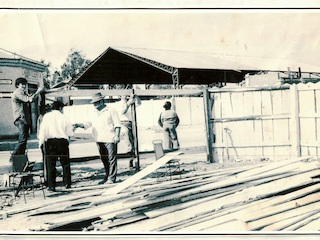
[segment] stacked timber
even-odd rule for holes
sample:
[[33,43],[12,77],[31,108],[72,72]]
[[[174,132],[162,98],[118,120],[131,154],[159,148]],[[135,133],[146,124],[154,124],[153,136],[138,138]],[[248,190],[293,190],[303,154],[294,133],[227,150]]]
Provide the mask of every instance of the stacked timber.
[[78,224],[85,231],[106,231],[111,233],[158,232],[210,232],[235,231],[320,231],[320,165],[318,160],[304,157],[293,160],[280,161],[266,164],[245,166],[186,174],[179,178],[169,181],[160,182],[143,178],[157,167],[149,166],[149,171],[142,171],[116,186],[82,195],[67,201],[61,201],[37,208],[32,211],[28,210],[28,217],[31,218],[39,214],[59,212],[59,216],[29,230],[43,231],[58,230],[76,230],[69,227]]

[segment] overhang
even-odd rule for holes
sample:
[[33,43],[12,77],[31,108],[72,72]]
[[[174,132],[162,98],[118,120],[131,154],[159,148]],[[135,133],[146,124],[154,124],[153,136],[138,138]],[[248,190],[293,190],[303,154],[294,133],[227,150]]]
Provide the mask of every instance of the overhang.
[[68,82],[69,87],[73,85],[77,86],[89,84],[173,84],[173,76],[177,76],[179,80],[179,84],[208,84],[218,82],[241,82],[244,78],[244,72],[239,70],[229,61],[224,61],[209,55],[184,52],[159,50],[141,49],[131,49],[124,51],[124,48],[109,48],[98,57],[81,73],[75,78]]

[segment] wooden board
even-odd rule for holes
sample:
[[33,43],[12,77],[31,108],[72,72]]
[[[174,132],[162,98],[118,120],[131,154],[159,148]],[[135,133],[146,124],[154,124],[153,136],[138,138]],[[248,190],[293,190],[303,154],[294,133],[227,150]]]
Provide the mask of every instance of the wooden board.
[[145,168],[137,173],[131,177],[120,183],[116,186],[115,187],[110,189],[101,195],[106,195],[117,194],[125,189],[129,187],[141,179],[145,177],[159,168],[163,166],[172,159],[176,156],[183,153],[176,151],[178,152],[172,152],[168,153],[163,157],[154,162],[153,164],[149,165]]

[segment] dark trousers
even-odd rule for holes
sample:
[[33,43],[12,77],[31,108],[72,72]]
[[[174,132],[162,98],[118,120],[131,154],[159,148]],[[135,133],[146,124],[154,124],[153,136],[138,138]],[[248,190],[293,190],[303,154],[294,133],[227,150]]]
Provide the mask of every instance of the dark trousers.
[[44,145],[41,145],[42,158],[43,164],[44,180],[46,186],[48,184],[48,180],[46,179],[48,179],[47,175],[48,177],[48,172],[47,174],[48,169],[46,155],[45,145],[47,144],[42,144]]
[[115,182],[116,181],[117,169],[117,144],[113,143],[105,143],[97,142],[98,149],[105,169],[105,180],[108,180],[108,176],[109,177],[111,181]]
[[19,133],[19,137],[18,142],[15,147],[13,151],[12,155],[21,155],[25,154],[26,147],[27,143],[27,138],[28,140],[30,126],[26,124],[25,123],[25,122],[21,120],[17,120],[14,124],[18,129]]
[[69,143],[67,139],[66,139],[60,138],[62,139],[48,139],[46,142],[45,151],[46,149],[47,170],[47,175],[48,187],[53,188],[55,188],[56,184],[56,162],[59,158],[63,171],[63,184],[69,186],[71,186],[71,171],[70,162]]

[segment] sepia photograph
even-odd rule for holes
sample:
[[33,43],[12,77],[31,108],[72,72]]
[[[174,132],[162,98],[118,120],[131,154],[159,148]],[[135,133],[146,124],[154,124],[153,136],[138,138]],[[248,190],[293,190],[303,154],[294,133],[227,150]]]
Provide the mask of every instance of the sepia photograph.
[[68,235],[85,239],[89,237],[102,238],[172,238],[194,239],[198,237],[228,240],[234,237],[258,240],[280,237],[286,239],[302,237],[308,240],[318,239],[320,227],[320,30],[320,4],[313,4],[261,6],[237,5],[198,1],[147,3],[143,0],[130,5],[123,2],[106,5],[91,5],[45,4],[36,6],[1,3],[0,14],[0,175],[0,232],[2,236],[64,237]]

